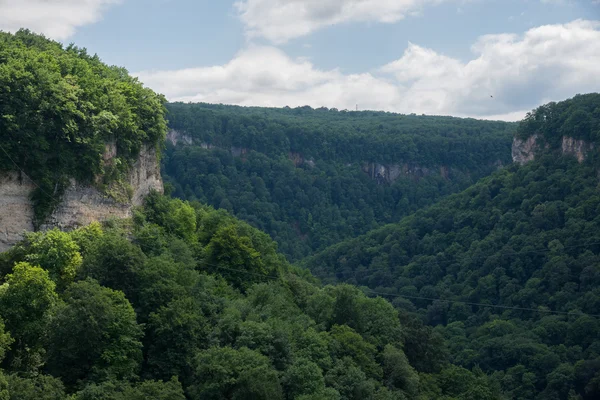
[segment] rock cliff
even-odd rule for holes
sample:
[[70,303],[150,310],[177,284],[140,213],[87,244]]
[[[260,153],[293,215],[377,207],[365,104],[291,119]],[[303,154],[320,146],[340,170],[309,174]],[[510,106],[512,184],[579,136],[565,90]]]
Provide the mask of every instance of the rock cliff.
[[[429,168],[410,163],[398,164],[382,164],[371,162],[364,162],[361,169],[373,179],[381,183],[392,183],[402,176],[411,177],[418,179],[430,175],[434,172]],[[449,169],[444,166],[439,168],[440,173],[444,178],[448,179]]]
[[594,143],[590,143],[583,140],[579,140],[569,137],[563,137],[561,149],[563,154],[567,154],[575,156],[580,163],[585,160],[586,157],[589,152],[594,149]]
[[167,134],[166,139],[176,146],[179,142],[189,145],[193,144],[193,138],[190,136],[182,132],[176,130],[170,129]]
[[[120,218],[129,217],[134,206],[141,205],[144,198],[151,190],[162,192],[163,188],[155,147],[144,146],[141,151],[139,157],[130,170],[125,182],[129,188],[129,199],[122,201],[118,201],[97,189],[93,186],[80,184],[73,180],[61,198],[58,206],[41,229],[49,229],[55,227],[68,230],[88,224],[94,221],[101,221],[113,218]],[[0,252],[6,250],[20,239],[24,231],[32,231],[34,214],[30,196],[35,187],[34,183],[18,173],[0,173]],[[104,156],[105,162],[110,162],[111,158],[115,156],[114,146],[107,144]]]
[[[523,165],[524,164],[535,159],[536,154],[541,148],[548,149],[549,146],[539,135],[535,134],[524,140],[514,138],[512,146],[512,156],[513,162]],[[594,143],[587,142],[583,140],[575,139],[571,137],[563,136],[560,151],[564,155],[571,155],[577,158],[578,162],[583,162],[586,158],[589,152],[595,148]]]

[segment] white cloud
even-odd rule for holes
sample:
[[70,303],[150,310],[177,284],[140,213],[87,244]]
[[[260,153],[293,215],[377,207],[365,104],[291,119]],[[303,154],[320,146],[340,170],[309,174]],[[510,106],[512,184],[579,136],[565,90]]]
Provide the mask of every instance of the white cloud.
[[396,22],[408,16],[419,15],[424,6],[440,3],[447,0],[240,0],[235,2],[235,7],[242,21],[245,25],[248,37],[263,37],[274,43],[283,43],[293,38],[300,37],[326,26],[355,21],[363,22],[374,21],[384,23],[391,23]]
[[120,3],[122,0],[0,0],[0,30],[14,32],[21,28],[27,28],[38,33],[42,33],[53,39],[60,40],[66,39],[72,35],[78,27],[97,22],[101,17],[104,10],[110,5]]
[[360,109],[373,109],[408,113],[447,114],[483,118],[517,120],[532,108],[548,101],[565,99],[575,94],[600,90],[600,22],[577,20],[567,24],[539,26],[528,31],[523,35],[503,34],[482,36],[472,47],[474,55],[472,61],[464,62],[411,43],[400,58],[374,71],[357,74],[344,74],[338,70],[321,70],[305,59],[293,59],[274,47],[250,47],[225,65],[172,71],[145,71],[137,74],[141,80],[173,101],[198,101],[246,105],[279,106],[319,106],[353,109],[357,103]]

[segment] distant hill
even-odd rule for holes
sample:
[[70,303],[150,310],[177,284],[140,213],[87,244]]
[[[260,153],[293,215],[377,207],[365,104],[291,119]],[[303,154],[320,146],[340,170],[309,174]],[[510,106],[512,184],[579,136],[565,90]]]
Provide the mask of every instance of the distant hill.
[[322,108],[299,107],[294,109],[172,103],[167,105],[170,130],[168,136],[169,142],[163,164],[165,181],[172,186],[172,195],[185,199],[201,201],[230,211],[238,217],[267,232],[277,241],[280,250],[292,260],[297,260],[327,246],[363,233],[385,223],[393,222],[445,195],[462,190],[498,168],[511,162],[510,147],[516,124],[449,117],[405,115],[370,111],[353,112]]
[[[478,366],[497,379],[509,399],[600,399],[600,176],[600,94],[588,94],[537,108],[520,123],[515,144],[516,153],[526,155],[520,162],[496,172],[461,193],[453,195],[400,221],[338,244],[306,260],[303,264],[327,282],[347,282],[366,287],[390,299],[400,310],[420,317],[445,337],[450,346],[451,361],[468,368]],[[529,149],[522,148],[529,141]]]

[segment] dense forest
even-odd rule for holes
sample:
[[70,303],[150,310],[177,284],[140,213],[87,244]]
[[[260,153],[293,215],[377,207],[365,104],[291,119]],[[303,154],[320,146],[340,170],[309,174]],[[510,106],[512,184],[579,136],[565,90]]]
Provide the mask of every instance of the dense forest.
[[176,197],[201,202],[225,209],[269,234],[279,245],[279,249],[291,260],[297,260],[344,239],[357,236],[385,223],[394,222],[443,196],[466,188],[502,165],[510,163],[510,147],[515,124],[446,117],[404,115],[381,112],[351,112],[306,107],[281,109],[173,103],[167,105],[169,127],[195,141],[193,146],[182,140],[178,146],[168,145],[163,164],[165,178]]
[[0,367],[0,399],[144,400],[223,399],[473,399],[500,399],[499,386],[478,368],[469,369],[448,363],[442,339],[416,319],[406,316],[403,323],[393,305],[381,298],[370,298],[352,285],[320,286],[308,272],[291,266],[276,251],[275,243],[265,234],[223,211],[154,194],[130,221],[113,221],[105,226],[94,224],[68,233],[55,230],[28,234],[24,240],[0,257]]
[[327,282],[347,282],[368,288],[367,293],[385,295],[402,312],[418,316],[447,340],[451,362],[467,368],[479,367],[501,384],[504,395],[515,399],[598,399],[600,395],[600,229],[599,155],[593,151],[582,164],[572,156],[560,156],[560,139],[563,135],[596,140],[600,132],[600,94],[590,94],[543,106],[530,113],[520,126],[517,134],[522,138],[536,134],[543,142],[536,160],[522,166],[513,165],[495,173],[460,194],[456,194],[397,223],[380,228],[360,237],[338,244],[307,260],[304,264]]
[[[600,136],[600,94],[590,94],[538,107],[517,125],[500,122],[302,107],[277,109],[198,104],[169,104],[122,69],[105,65],[96,57],[72,45],[66,47],[26,31],[0,35],[0,174],[18,172],[39,186],[32,197],[39,226],[70,179],[97,185],[109,195],[145,144],[161,147],[169,117],[171,128],[192,139],[193,144],[167,145],[162,158],[169,197],[152,192],[128,219],[103,221],[68,232],[53,230],[26,233],[22,241],[0,256],[0,400],[214,400],[235,399],[335,400],[504,400],[590,400],[600,398]],[[521,139],[536,138],[536,159],[524,165],[509,165],[512,133]],[[111,164],[103,161],[106,143],[114,143],[118,153]]]
[[[0,171],[15,171],[28,176],[35,182],[37,187],[33,195],[37,226],[41,225],[52,211],[71,177],[85,184],[94,183],[106,192],[118,196],[128,191],[120,181],[145,142],[157,147],[162,145],[166,132],[164,98],[145,87],[122,68],[108,67],[96,56],[89,55],[86,50],[70,45],[66,47],[24,29],[14,34],[0,32]],[[105,144],[113,141],[118,151],[111,164],[104,163]]]

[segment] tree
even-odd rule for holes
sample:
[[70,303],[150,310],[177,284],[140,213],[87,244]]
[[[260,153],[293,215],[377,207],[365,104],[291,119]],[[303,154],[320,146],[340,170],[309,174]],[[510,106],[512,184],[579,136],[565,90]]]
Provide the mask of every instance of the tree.
[[206,250],[207,256],[207,266],[209,270],[217,272],[221,275],[234,286],[240,289],[247,289],[251,283],[265,280],[271,271],[261,255],[253,246],[252,239],[248,236],[243,236],[239,234],[236,224],[231,224],[220,227],[210,241]]
[[78,381],[99,381],[109,378],[126,379],[135,377],[141,360],[141,345],[142,330],[136,321],[135,313],[122,292],[103,287],[93,280],[88,279],[73,284],[65,294],[65,305],[60,308],[50,328],[47,369],[52,375],[61,377],[67,386],[72,386]]
[[191,375],[194,355],[201,349],[207,347],[208,325],[201,308],[197,302],[192,297],[186,297],[174,300],[150,315],[147,331],[148,338],[147,357],[147,365],[155,378],[167,379],[173,376],[179,376],[184,383],[188,383]]
[[5,356],[9,350],[14,340],[10,335],[10,333],[6,332],[5,331],[5,325],[2,319],[0,317],[0,363],[3,361]]
[[129,300],[136,305],[138,298],[137,290],[138,286],[138,276],[144,264],[146,257],[139,247],[133,244],[118,233],[106,233],[96,241],[90,249],[82,266],[80,275],[84,278],[90,277],[98,281],[100,285],[114,289],[123,291]]
[[47,400],[66,400],[68,399],[64,389],[64,386],[60,379],[45,375],[36,375],[29,377],[22,377],[16,374],[7,376],[9,400],[22,400],[26,399]]
[[382,355],[384,374],[384,379],[387,385],[391,389],[399,389],[406,393],[410,397],[415,397],[418,393],[419,378],[415,371],[409,364],[405,354],[400,350],[391,345],[386,345]]
[[185,400],[185,396],[181,384],[174,378],[166,382],[160,381],[144,381],[135,384],[122,381],[109,381],[98,384],[91,384],[87,386],[82,390],[75,394],[73,400],[144,400],[148,399],[157,400]]
[[25,371],[35,371],[42,363],[46,338],[58,301],[58,297],[55,291],[56,286],[49,276],[48,272],[38,267],[34,267],[24,261],[14,266],[13,273],[8,275],[4,286],[0,288],[0,311],[9,332],[14,339],[14,343],[7,360],[8,364],[16,370]]
[[334,325],[330,331],[331,342],[330,347],[332,354],[339,359],[346,357],[350,358],[371,378],[380,378],[382,374],[381,368],[376,361],[375,358],[377,352],[375,346],[367,342],[357,333],[351,328],[345,325]]
[[215,347],[199,353],[196,358],[195,365],[194,382],[189,390],[191,399],[195,400],[204,399],[208,400],[215,399],[265,399],[282,399],[283,395],[277,372],[271,366],[268,358],[255,351],[245,348],[236,350],[229,347],[219,348]]
[[306,359],[300,358],[293,363],[285,372],[282,379],[282,383],[288,399],[295,399],[301,396],[315,395],[322,392],[325,388],[325,383],[321,368],[316,364]]
[[57,228],[46,232],[27,233],[24,244],[25,243],[27,253],[25,260],[48,271],[52,280],[56,283],[59,290],[64,290],[74,279],[82,262],[82,257],[79,251],[79,247],[69,234],[61,231]]

